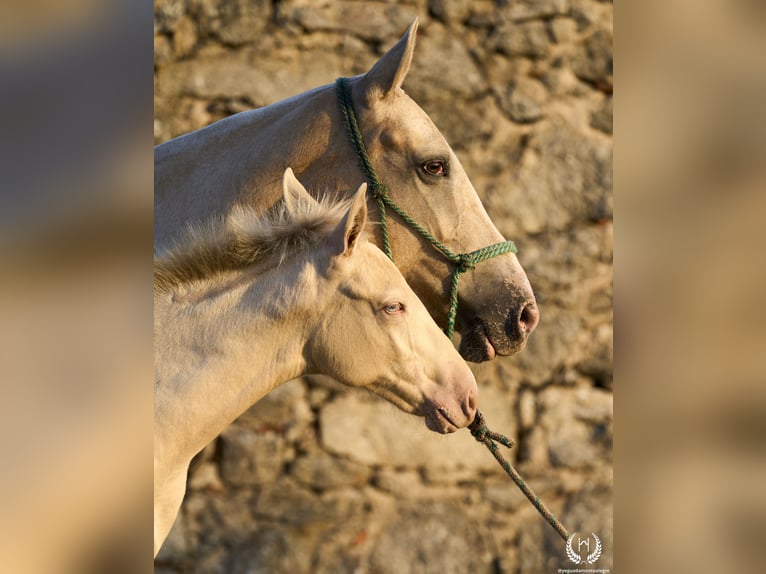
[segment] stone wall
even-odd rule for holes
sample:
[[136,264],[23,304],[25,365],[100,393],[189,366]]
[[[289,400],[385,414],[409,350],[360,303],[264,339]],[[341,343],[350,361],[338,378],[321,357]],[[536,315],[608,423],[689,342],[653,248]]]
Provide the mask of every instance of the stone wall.
[[[541,308],[541,322],[524,353],[473,367],[479,384],[480,404],[492,428],[517,438],[518,446],[507,453],[525,478],[570,530],[598,534],[605,550],[595,567],[612,568],[612,387],[612,3],[593,0],[412,0],[408,1],[236,0],[155,0],[155,138],[158,143],[237,112],[269,103],[368,69],[417,16],[420,24],[414,60],[404,88],[435,121],[455,150],[501,233],[516,242]],[[156,563],[156,572],[169,573],[537,573],[571,567],[561,541],[468,431],[439,437],[382,400],[326,382],[296,381],[277,389],[238,420],[195,460],[182,512]]]

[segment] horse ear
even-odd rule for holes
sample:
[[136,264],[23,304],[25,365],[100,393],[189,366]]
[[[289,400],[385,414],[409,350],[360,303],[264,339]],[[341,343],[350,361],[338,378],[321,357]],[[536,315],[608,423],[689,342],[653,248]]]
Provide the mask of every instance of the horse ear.
[[366,195],[367,183],[362,183],[355,194],[349,209],[333,232],[330,239],[333,255],[352,255],[366,224],[367,216]]
[[407,31],[401,39],[379,59],[377,63],[363,76],[361,83],[363,92],[368,99],[385,97],[401,87],[409,69],[414,51],[418,21],[416,17]]
[[283,200],[289,213],[295,214],[299,205],[307,202],[316,203],[316,201],[307,191],[303,185],[299,182],[291,168],[287,167],[283,175]]

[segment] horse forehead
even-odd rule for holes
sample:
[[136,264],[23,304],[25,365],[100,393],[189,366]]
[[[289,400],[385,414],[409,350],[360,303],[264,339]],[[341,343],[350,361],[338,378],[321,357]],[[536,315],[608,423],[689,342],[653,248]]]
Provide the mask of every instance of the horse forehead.
[[349,272],[346,277],[346,281],[349,287],[356,296],[363,298],[375,298],[393,292],[402,294],[409,289],[407,284],[394,264],[376,247],[368,242],[357,247],[357,251],[349,262]]
[[382,138],[387,138],[400,147],[407,144],[412,145],[435,144],[448,145],[444,137],[424,110],[408,96],[402,93],[393,98],[379,102],[372,110],[372,117],[378,128],[382,133]]

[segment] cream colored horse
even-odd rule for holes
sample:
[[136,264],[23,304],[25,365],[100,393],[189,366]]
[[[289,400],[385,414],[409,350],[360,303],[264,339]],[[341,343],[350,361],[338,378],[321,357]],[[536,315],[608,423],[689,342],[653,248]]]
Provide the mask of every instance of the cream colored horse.
[[[365,179],[343,123],[334,85],[327,85],[263,108],[243,112],[155,147],[155,248],[161,251],[176,243],[189,223],[208,222],[228,215],[238,203],[250,206],[262,213],[279,200],[281,176],[287,166],[294,166],[300,179],[312,193],[321,190],[352,190]],[[366,74],[350,79],[351,97],[370,160],[381,182],[386,185],[392,200],[454,253],[467,253],[505,240],[488,216],[457,157],[429,117],[401,88],[409,69],[415,46],[417,20],[402,38]],[[478,362],[521,351],[538,322],[539,314],[530,284],[515,254],[509,253],[480,263],[460,279],[457,329],[462,335],[459,352],[467,359]],[[395,217],[390,218],[390,240],[395,263],[436,321],[444,327],[447,321],[449,276],[455,266]],[[371,239],[381,247],[381,239],[376,231]],[[375,208],[370,219],[380,217]]]
[[283,179],[284,201],[275,216],[257,219],[247,210],[236,210],[225,225],[212,225],[196,230],[180,250],[167,253],[155,261],[155,413],[154,436],[155,556],[167,535],[183,499],[188,466],[193,456],[248,408],[281,383],[306,374],[325,374],[347,385],[369,389],[408,413],[425,417],[427,428],[444,434],[468,425],[474,417],[477,388],[474,376],[390,260],[380,250],[362,237],[367,215],[364,183],[349,204],[320,204],[311,198],[288,168]]

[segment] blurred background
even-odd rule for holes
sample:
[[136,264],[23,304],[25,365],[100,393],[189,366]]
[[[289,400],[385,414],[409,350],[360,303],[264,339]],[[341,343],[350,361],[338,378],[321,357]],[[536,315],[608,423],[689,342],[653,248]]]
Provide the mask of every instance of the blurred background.
[[[524,353],[473,368],[479,385],[479,404],[492,428],[516,438],[519,446],[506,453],[532,487],[571,531],[597,535],[605,548],[597,566],[611,569],[613,548],[612,269],[612,3],[595,1],[493,2],[450,1],[368,2],[158,0],[155,4],[155,143],[160,143],[234,113],[268,104],[367,70],[401,37],[416,16],[420,21],[413,64],[402,88],[428,113],[455,150],[500,232],[516,243],[539,302],[542,320]],[[553,572],[569,564],[562,541],[516,488],[490,454],[465,431],[446,437],[428,432],[421,419],[405,415],[378,398],[336,386],[296,381],[276,390],[245,414],[203,453],[192,470],[182,514],[156,561],[156,572],[386,573],[455,572],[512,573]]]
[[11,2],[0,7],[0,288],[0,453],[0,570],[20,573],[149,571],[152,565],[135,548],[147,553],[151,542],[152,347],[151,266],[152,248],[152,3],[146,1],[40,0]]
[[615,166],[617,250],[616,265],[616,396],[617,540],[614,551],[621,569],[642,572],[761,572],[766,564],[766,379],[766,317],[762,300],[766,289],[766,268],[762,254],[766,239],[766,116],[762,104],[766,91],[766,4],[747,0],[708,0],[701,2],[643,2],[619,7],[614,21],[618,29],[616,81],[619,88]]
[[[570,567],[557,538],[479,445],[460,433],[435,441],[379,402],[338,389],[293,385],[266,399],[206,451],[192,474],[187,505],[156,566],[151,564],[151,295],[152,145],[221,117],[366,70],[418,15],[421,25],[415,59],[404,87],[430,115],[455,149],[499,229],[517,244],[541,305],[542,321],[524,353],[476,369],[483,406],[493,427],[519,439],[511,454],[522,473],[571,530],[598,533],[605,552],[595,567],[626,572],[761,572],[766,561],[766,432],[763,219],[766,212],[765,9],[751,0],[622,3],[616,8],[616,125],[616,377],[611,372],[612,151],[612,3],[589,0],[350,2],[142,1],[4,2],[0,19],[0,249],[2,256],[1,384],[0,563],[9,572],[381,572],[548,572]],[[359,461],[360,414],[391,448]],[[330,425],[348,424],[347,441],[329,441]]]

